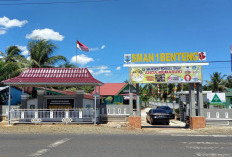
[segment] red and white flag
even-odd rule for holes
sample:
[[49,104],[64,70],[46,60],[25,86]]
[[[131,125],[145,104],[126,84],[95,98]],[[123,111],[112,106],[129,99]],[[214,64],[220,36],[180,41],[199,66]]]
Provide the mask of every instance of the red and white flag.
[[82,51],[89,52],[89,48],[81,43],[77,40],[77,48],[78,48]]

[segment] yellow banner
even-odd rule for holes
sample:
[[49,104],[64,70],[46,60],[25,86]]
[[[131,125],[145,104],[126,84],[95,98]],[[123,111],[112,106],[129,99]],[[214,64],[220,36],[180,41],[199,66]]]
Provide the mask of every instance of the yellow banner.
[[133,83],[198,83],[202,82],[202,73],[201,66],[176,66],[174,67],[159,67],[139,68],[132,68],[131,73],[131,78]]

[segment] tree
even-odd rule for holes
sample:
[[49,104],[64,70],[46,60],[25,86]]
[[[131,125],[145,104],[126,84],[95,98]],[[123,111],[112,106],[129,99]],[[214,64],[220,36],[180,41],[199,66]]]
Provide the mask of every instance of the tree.
[[150,99],[151,96],[152,98],[153,92],[153,85],[149,83],[145,85],[144,84],[143,90],[147,92],[146,93]]
[[148,94],[148,91],[144,85],[144,87],[140,86],[139,89],[140,93],[139,93],[141,101],[145,102],[145,106],[147,106],[147,102],[149,101],[150,97]]
[[29,56],[30,54],[31,67],[35,68],[46,67],[51,67],[53,66],[60,61],[64,61],[67,62],[67,59],[63,56],[59,55],[53,56],[54,52],[56,48],[56,46],[49,41],[47,40],[38,40],[34,41],[30,41],[28,44]]
[[59,67],[62,68],[73,68],[77,67],[73,64],[68,62],[65,63],[60,65]]
[[9,46],[6,50],[6,52],[5,53],[1,52],[0,53],[0,54],[3,58],[0,59],[7,63],[8,62],[17,62],[18,59],[24,57],[20,54],[21,52],[21,50],[16,46]]
[[23,55],[19,54],[21,53],[21,50],[16,46],[10,46],[6,49],[6,53],[0,52],[0,56],[1,54],[2,58],[0,58],[1,63],[0,64],[0,81],[11,78],[15,76],[20,75],[18,74],[22,71],[19,70],[23,68],[28,65],[23,61],[26,60]]
[[221,73],[217,72],[216,72],[211,75],[210,73],[210,79],[212,80],[208,81],[205,82],[207,82],[207,86],[214,92],[224,91],[222,90],[225,88],[226,80],[225,82],[224,77],[227,75],[222,75]]
[[126,80],[122,83],[130,83],[128,82],[130,81]]
[[[46,40],[36,40],[32,41],[29,41],[28,44],[29,55],[30,57],[29,63],[29,67],[36,68],[55,67],[53,66],[59,62],[59,61],[63,61],[66,63],[67,63],[67,59],[63,56],[59,55],[53,55],[56,48],[56,45],[52,44],[50,41]],[[32,96],[36,97],[36,93],[33,88]],[[25,62],[27,62],[26,59]]]
[[228,88],[232,88],[232,83],[230,74],[228,77],[227,75],[226,81],[226,85],[224,85]]

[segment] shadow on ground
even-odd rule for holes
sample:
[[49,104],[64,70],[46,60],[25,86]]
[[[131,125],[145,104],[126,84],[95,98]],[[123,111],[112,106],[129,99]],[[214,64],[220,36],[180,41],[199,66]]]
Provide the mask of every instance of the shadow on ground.
[[162,125],[152,125],[148,126],[140,126],[143,128],[186,128],[181,126],[176,126]]

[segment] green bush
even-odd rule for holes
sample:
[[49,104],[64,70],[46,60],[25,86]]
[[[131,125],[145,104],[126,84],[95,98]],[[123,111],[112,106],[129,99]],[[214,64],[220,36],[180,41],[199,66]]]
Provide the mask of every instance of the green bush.
[[179,109],[175,109],[175,113],[179,114]]

